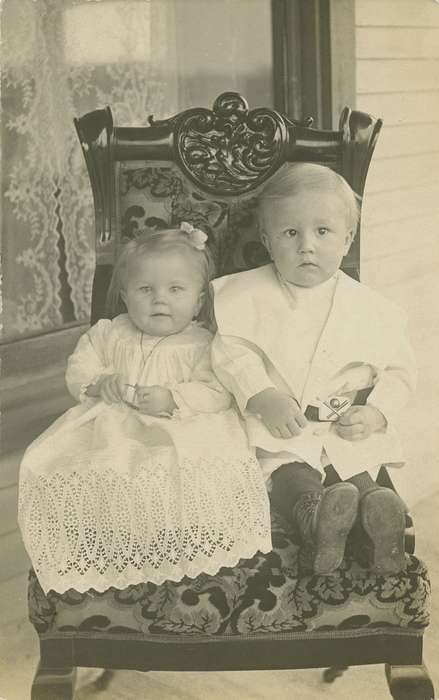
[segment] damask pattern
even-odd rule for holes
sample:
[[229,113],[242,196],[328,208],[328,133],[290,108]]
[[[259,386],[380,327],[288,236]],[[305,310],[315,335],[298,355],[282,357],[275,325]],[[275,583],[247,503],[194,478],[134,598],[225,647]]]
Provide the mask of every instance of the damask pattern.
[[184,220],[203,230],[208,236],[208,243],[215,261],[217,276],[259,266],[269,261],[267,252],[259,239],[256,217],[256,195],[244,198],[229,198],[222,200],[202,193],[180,173],[177,166],[148,165],[146,161],[134,164],[123,164],[120,172],[119,189],[121,220],[121,239],[130,238],[149,227],[177,226]]
[[201,575],[194,579],[185,578],[179,583],[166,582],[162,585],[146,584],[131,586],[123,590],[110,589],[102,594],[91,591],[81,594],[71,590],[62,595],[51,592],[45,596],[34,573],[30,572],[29,595],[30,619],[39,633],[48,633],[81,631],[114,634],[134,631],[145,635],[228,635],[349,630],[356,629],[394,627],[421,631],[429,623],[430,586],[425,566],[416,557],[407,555],[407,570],[396,576],[384,577],[373,574],[348,557],[333,575],[324,577],[313,575],[309,566],[309,552],[299,550],[295,533],[287,530],[285,524],[275,513],[272,519],[273,551],[265,555],[259,553],[233,568],[224,568],[215,576]]

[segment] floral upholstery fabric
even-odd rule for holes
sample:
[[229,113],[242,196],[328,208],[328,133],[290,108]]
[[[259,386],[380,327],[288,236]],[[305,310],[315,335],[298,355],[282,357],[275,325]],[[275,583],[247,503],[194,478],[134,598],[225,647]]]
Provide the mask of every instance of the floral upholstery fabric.
[[184,177],[176,166],[154,164],[122,163],[119,174],[119,202],[120,206],[119,219],[122,239],[131,238],[143,229],[166,225],[179,225],[182,221],[186,221],[208,233],[210,248],[215,260],[217,276],[262,265],[269,261],[266,250],[258,239],[255,218],[255,195],[245,198],[223,200],[211,197],[201,192]]
[[192,580],[187,578],[178,583],[167,582],[161,585],[141,584],[122,590],[111,589],[103,593],[90,592],[81,594],[71,590],[63,594],[50,593],[45,596],[34,573],[30,574],[29,597],[30,620],[40,634],[55,634],[59,632],[104,633],[112,634],[134,632],[147,636],[160,635],[180,635],[182,639],[195,635],[231,635],[296,632],[315,632],[390,627],[421,632],[429,620],[430,585],[425,567],[415,556],[407,555],[407,570],[397,576],[380,577],[362,568],[348,556],[340,569],[330,576],[324,577],[313,575],[309,567],[309,554],[298,546],[295,532],[286,530],[285,523],[274,513],[272,519],[273,551],[266,555],[258,553],[252,559],[244,560],[235,568],[224,568],[215,576],[201,575]]

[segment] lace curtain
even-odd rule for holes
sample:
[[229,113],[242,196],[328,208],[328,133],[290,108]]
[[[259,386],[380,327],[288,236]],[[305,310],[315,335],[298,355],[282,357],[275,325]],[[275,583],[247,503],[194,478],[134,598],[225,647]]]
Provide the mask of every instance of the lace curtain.
[[[173,28],[171,3],[139,2],[81,2],[70,0],[6,0],[3,6],[3,145],[5,162],[4,189],[3,272],[4,329],[6,337],[22,336],[49,330],[88,319],[93,265],[93,213],[90,186],[72,122],[73,117],[110,103],[117,122],[126,125],[145,123],[147,114],[164,115],[177,110],[177,90],[167,76],[165,81],[160,69],[173,62],[170,53],[176,45],[170,35]],[[93,31],[100,26],[97,39],[104,34],[105,42],[94,42]]]
[[[262,104],[271,104],[271,53],[270,0],[138,0],[2,0],[3,81],[2,92],[3,119],[3,226],[2,249],[3,290],[3,338],[9,340],[37,334],[88,320],[94,259],[92,198],[87,173],[72,122],[74,116],[110,104],[116,123],[126,125],[145,124],[149,113],[160,119],[193,104],[209,104],[222,89],[237,89]],[[195,28],[200,27],[199,40],[195,40]],[[212,52],[215,37],[220,37]]]

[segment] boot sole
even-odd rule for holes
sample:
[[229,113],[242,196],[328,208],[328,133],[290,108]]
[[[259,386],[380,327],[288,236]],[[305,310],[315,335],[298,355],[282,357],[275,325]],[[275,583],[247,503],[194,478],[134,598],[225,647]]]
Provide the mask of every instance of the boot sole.
[[379,489],[364,496],[361,501],[361,518],[363,527],[372,544],[372,553],[371,570],[383,575],[396,574],[405,568],[405,551],[404,547],[405,531],[405,512],[404,507],[398,496],[389,489]]
[[321,575],[327,575],[331,573],[341,565],[345,554],[345,547],[348,534],[353,526],[358,512],[359,492],[354,485],[347,483],[338,483],[325,490],[318,512],[318,518],[316,534],[316,552],[314,560],[314,573]]

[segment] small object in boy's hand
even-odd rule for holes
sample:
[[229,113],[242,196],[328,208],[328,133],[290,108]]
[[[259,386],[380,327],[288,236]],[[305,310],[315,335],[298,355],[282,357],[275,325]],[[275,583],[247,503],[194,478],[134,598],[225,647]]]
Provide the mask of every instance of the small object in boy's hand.
[[387,426],[387,421],[381,411],[372,405],[366,405],[352,406],[340,419],[337,423],[336,430],[339,436],[350,441],[367,439],[374,432],[386,430]]

